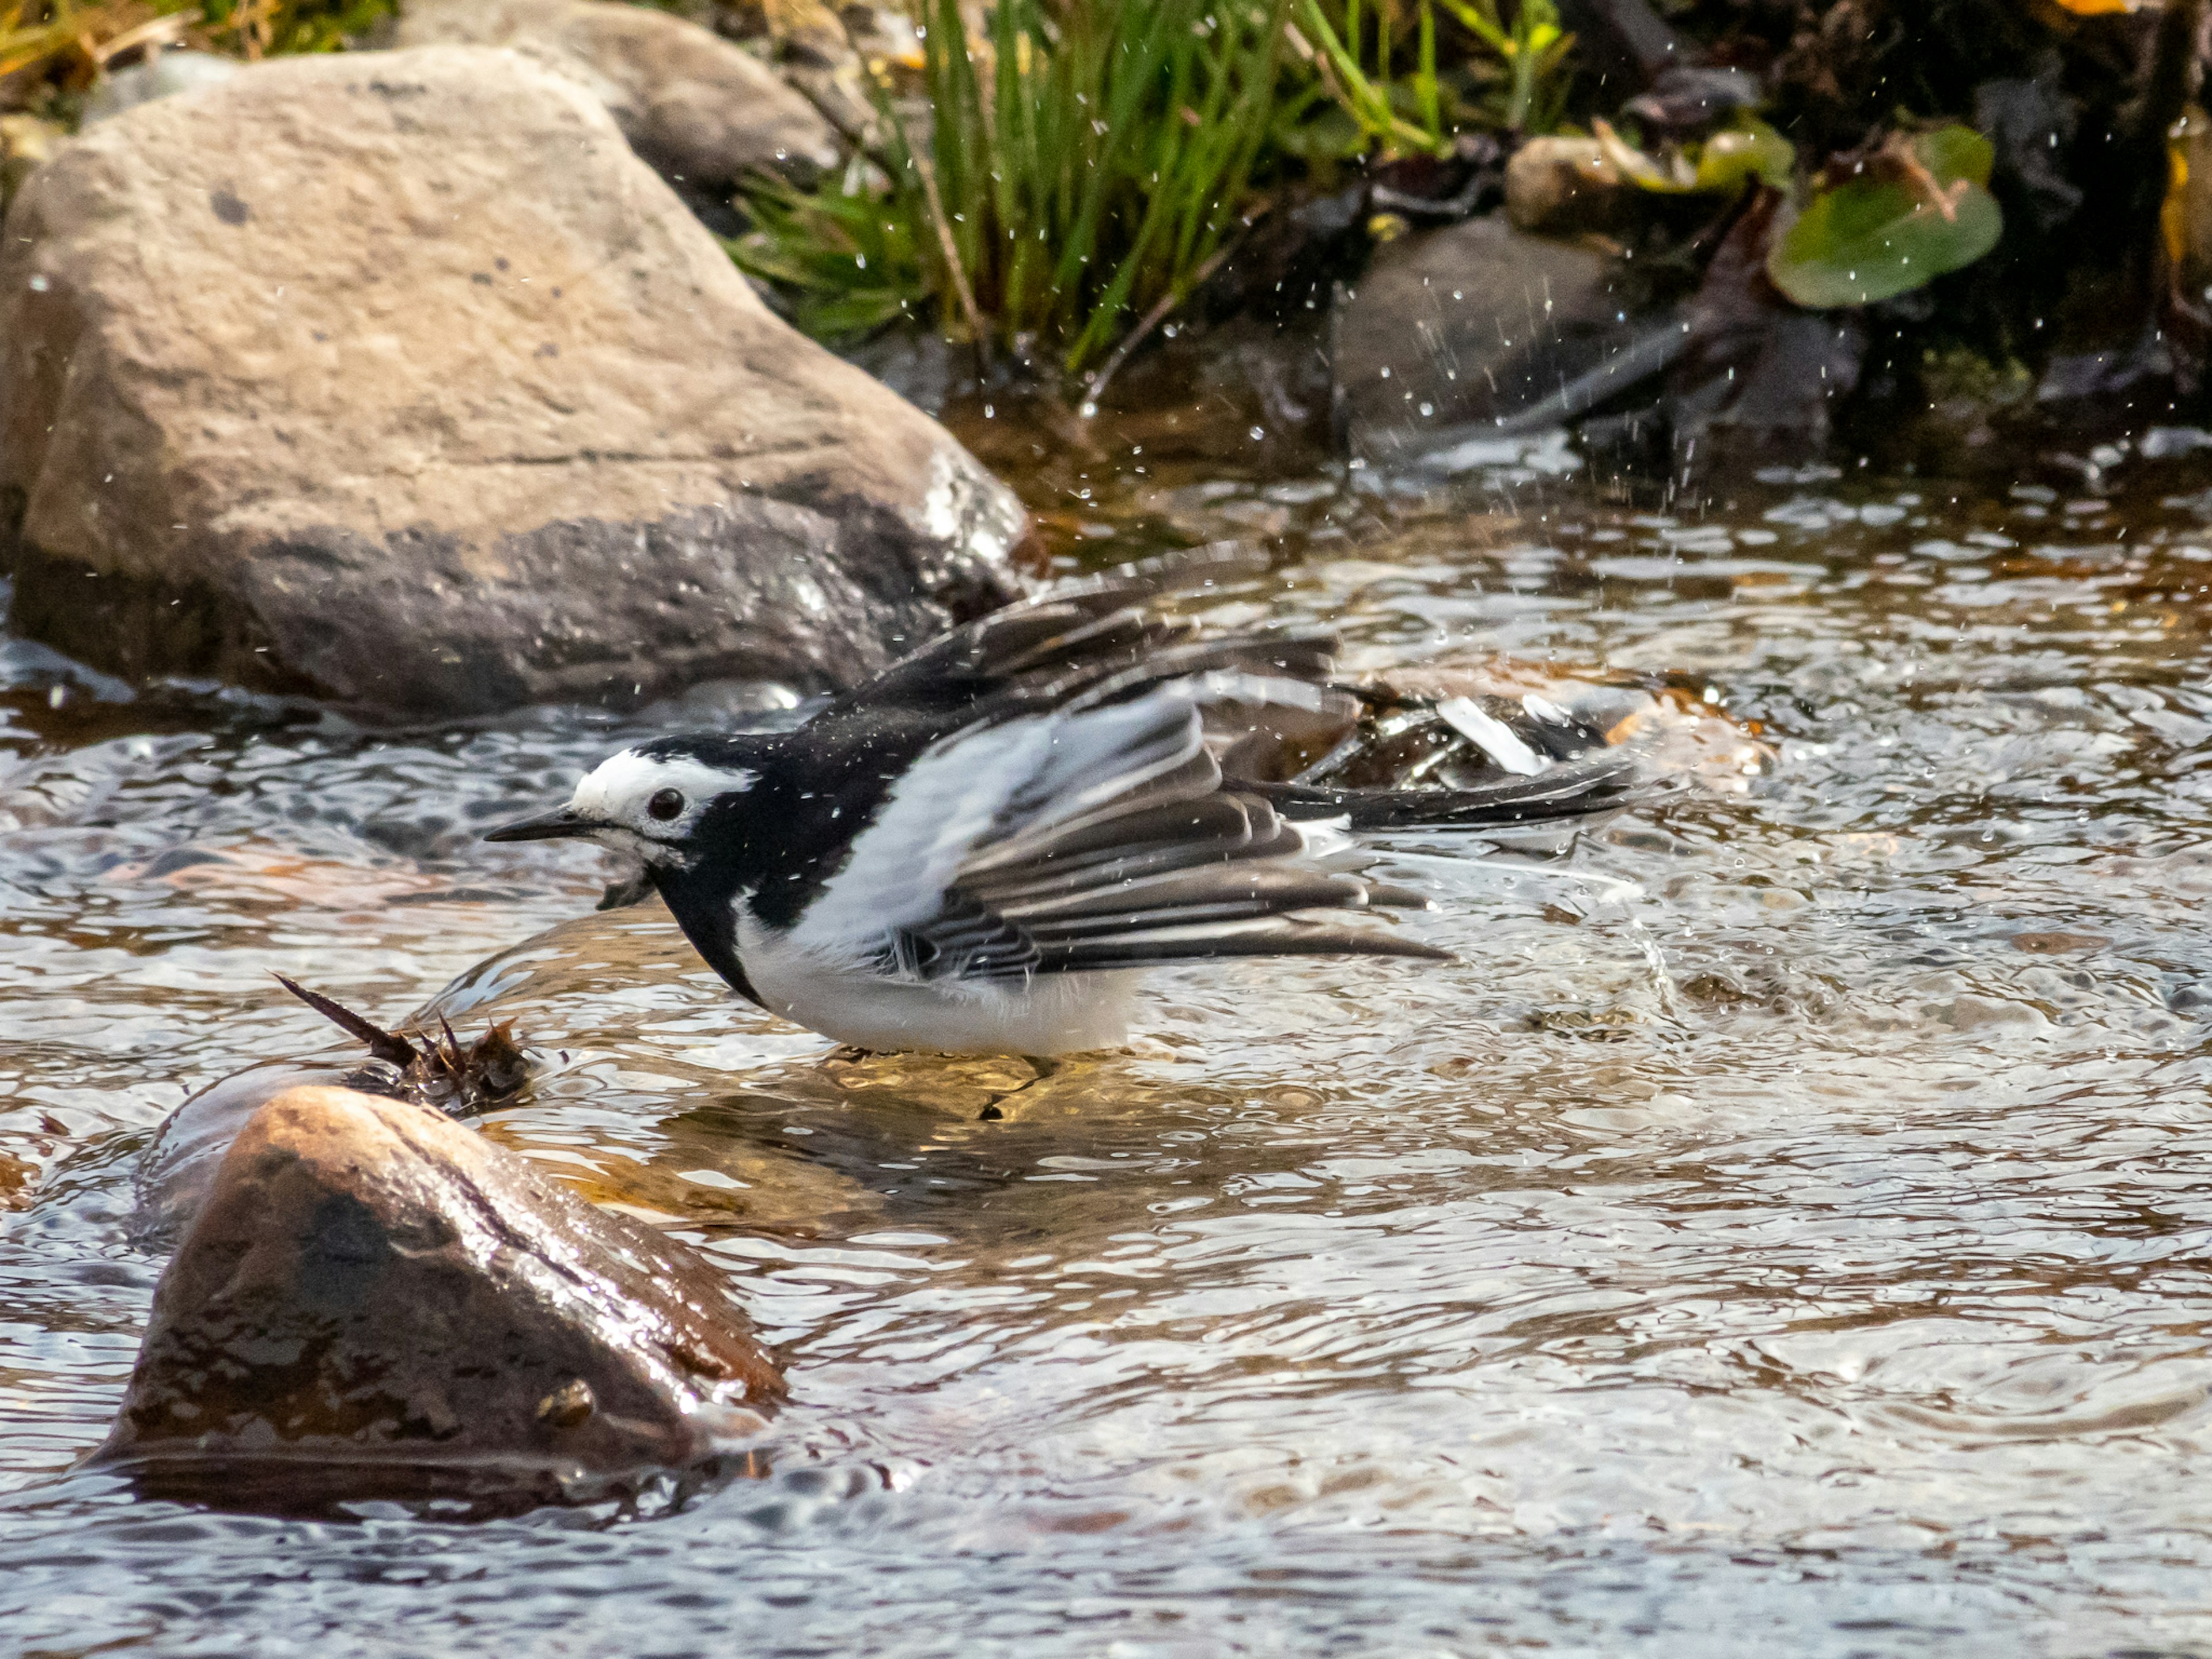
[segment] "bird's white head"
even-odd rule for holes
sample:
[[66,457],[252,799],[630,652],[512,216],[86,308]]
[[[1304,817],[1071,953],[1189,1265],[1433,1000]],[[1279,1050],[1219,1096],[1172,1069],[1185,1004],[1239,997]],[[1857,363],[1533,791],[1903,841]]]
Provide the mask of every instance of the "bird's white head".
[[657,745],[651,749],[626,749],[602,763],[579,783],[568,803],[556,811],[505,825],[487,834],[487,841],[516,841],[562,837],[588,837],[656,865],[686,862],[690,839],[715,801],[750,790],[758,775],[743,767],[716,765],[698,757]]

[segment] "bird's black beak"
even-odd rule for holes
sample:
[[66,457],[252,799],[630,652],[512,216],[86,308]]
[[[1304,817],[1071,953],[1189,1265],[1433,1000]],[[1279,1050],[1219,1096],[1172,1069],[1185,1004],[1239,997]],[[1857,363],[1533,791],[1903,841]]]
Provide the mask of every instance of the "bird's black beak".
[[483,841],[502,842],[583,836],[605,825],[566,806],[559,809],[504,824],[484,834]]

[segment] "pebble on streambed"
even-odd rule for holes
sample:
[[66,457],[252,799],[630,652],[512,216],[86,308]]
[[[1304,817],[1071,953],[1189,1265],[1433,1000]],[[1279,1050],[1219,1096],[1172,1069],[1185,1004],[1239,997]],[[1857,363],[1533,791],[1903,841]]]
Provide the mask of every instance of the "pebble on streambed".
[[161,1283],[125,1401],[94,1463],[124,1469],[146,1494],[294,1512],[370,1499],[455,1499],[492,1511],[632,1493],[665,1474],[753,1473],[753,1442],[787,1395],[783,1376],[704,1261],[631,1218],[597,1208],[432,1107],[327,1086],[289,1088],[256,1110],[229,1148]]

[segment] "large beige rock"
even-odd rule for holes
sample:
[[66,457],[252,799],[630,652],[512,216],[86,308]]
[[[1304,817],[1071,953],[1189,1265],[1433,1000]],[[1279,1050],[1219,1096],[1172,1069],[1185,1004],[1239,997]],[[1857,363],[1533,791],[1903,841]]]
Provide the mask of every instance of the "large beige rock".
[[602,101],[639,155],[664,173],[693,185],[726,189],[751,173],[776,172],[804,180],[840,159],[836,133],[812,105],[745,50],[688,21],[649,8],[606,0],[410,0],[398,26],[398,43],[404,47],[452,43],[507,46],[580,80]]
[[428,1107],[324,1087],[295,1087],[256,1111],[222,1160],[208,1195],[161,1281],[126,1396],[99,1461],[130,1467],[151,1491],[286,1508],[374,1496],[454,1495],[508,1504],[583,1497],[740,1449],[786,1394],[781,1374],[726,1296],[720,1274],[687,1249],[629,1218],[594,1208],[509,1152]]
[[1008,596],[1006,554],[1023,524],[1014,501],[933,421],[777,320],[578,83],[501,49],[440,47],[283,61],[121,114],[72,142],[34,173],[10,208],[0,259],[0,556],[14,541],[14,628],[118,672],[204,674],[408,714],[473,712],[550,699],[624,702],[719,676],[849,684],[920,639]]

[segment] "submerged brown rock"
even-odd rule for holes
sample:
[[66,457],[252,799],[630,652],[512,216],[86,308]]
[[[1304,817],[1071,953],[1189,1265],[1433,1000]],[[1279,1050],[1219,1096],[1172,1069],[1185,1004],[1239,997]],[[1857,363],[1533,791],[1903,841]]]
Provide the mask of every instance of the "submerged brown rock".
[[736,1452],[785,1395],[783,1379],[707,1263],[638,1222],[590,1206],[504,1150],[427,1107],[325,1087],[295,1087],[262,1106],[238,1136],[161,1285],[126,1398],[97,1462],[129,1467],[143,1488],[165,1494],[289,1510],[362,1498],[460,1497],[505,1505],[592,1498]]

